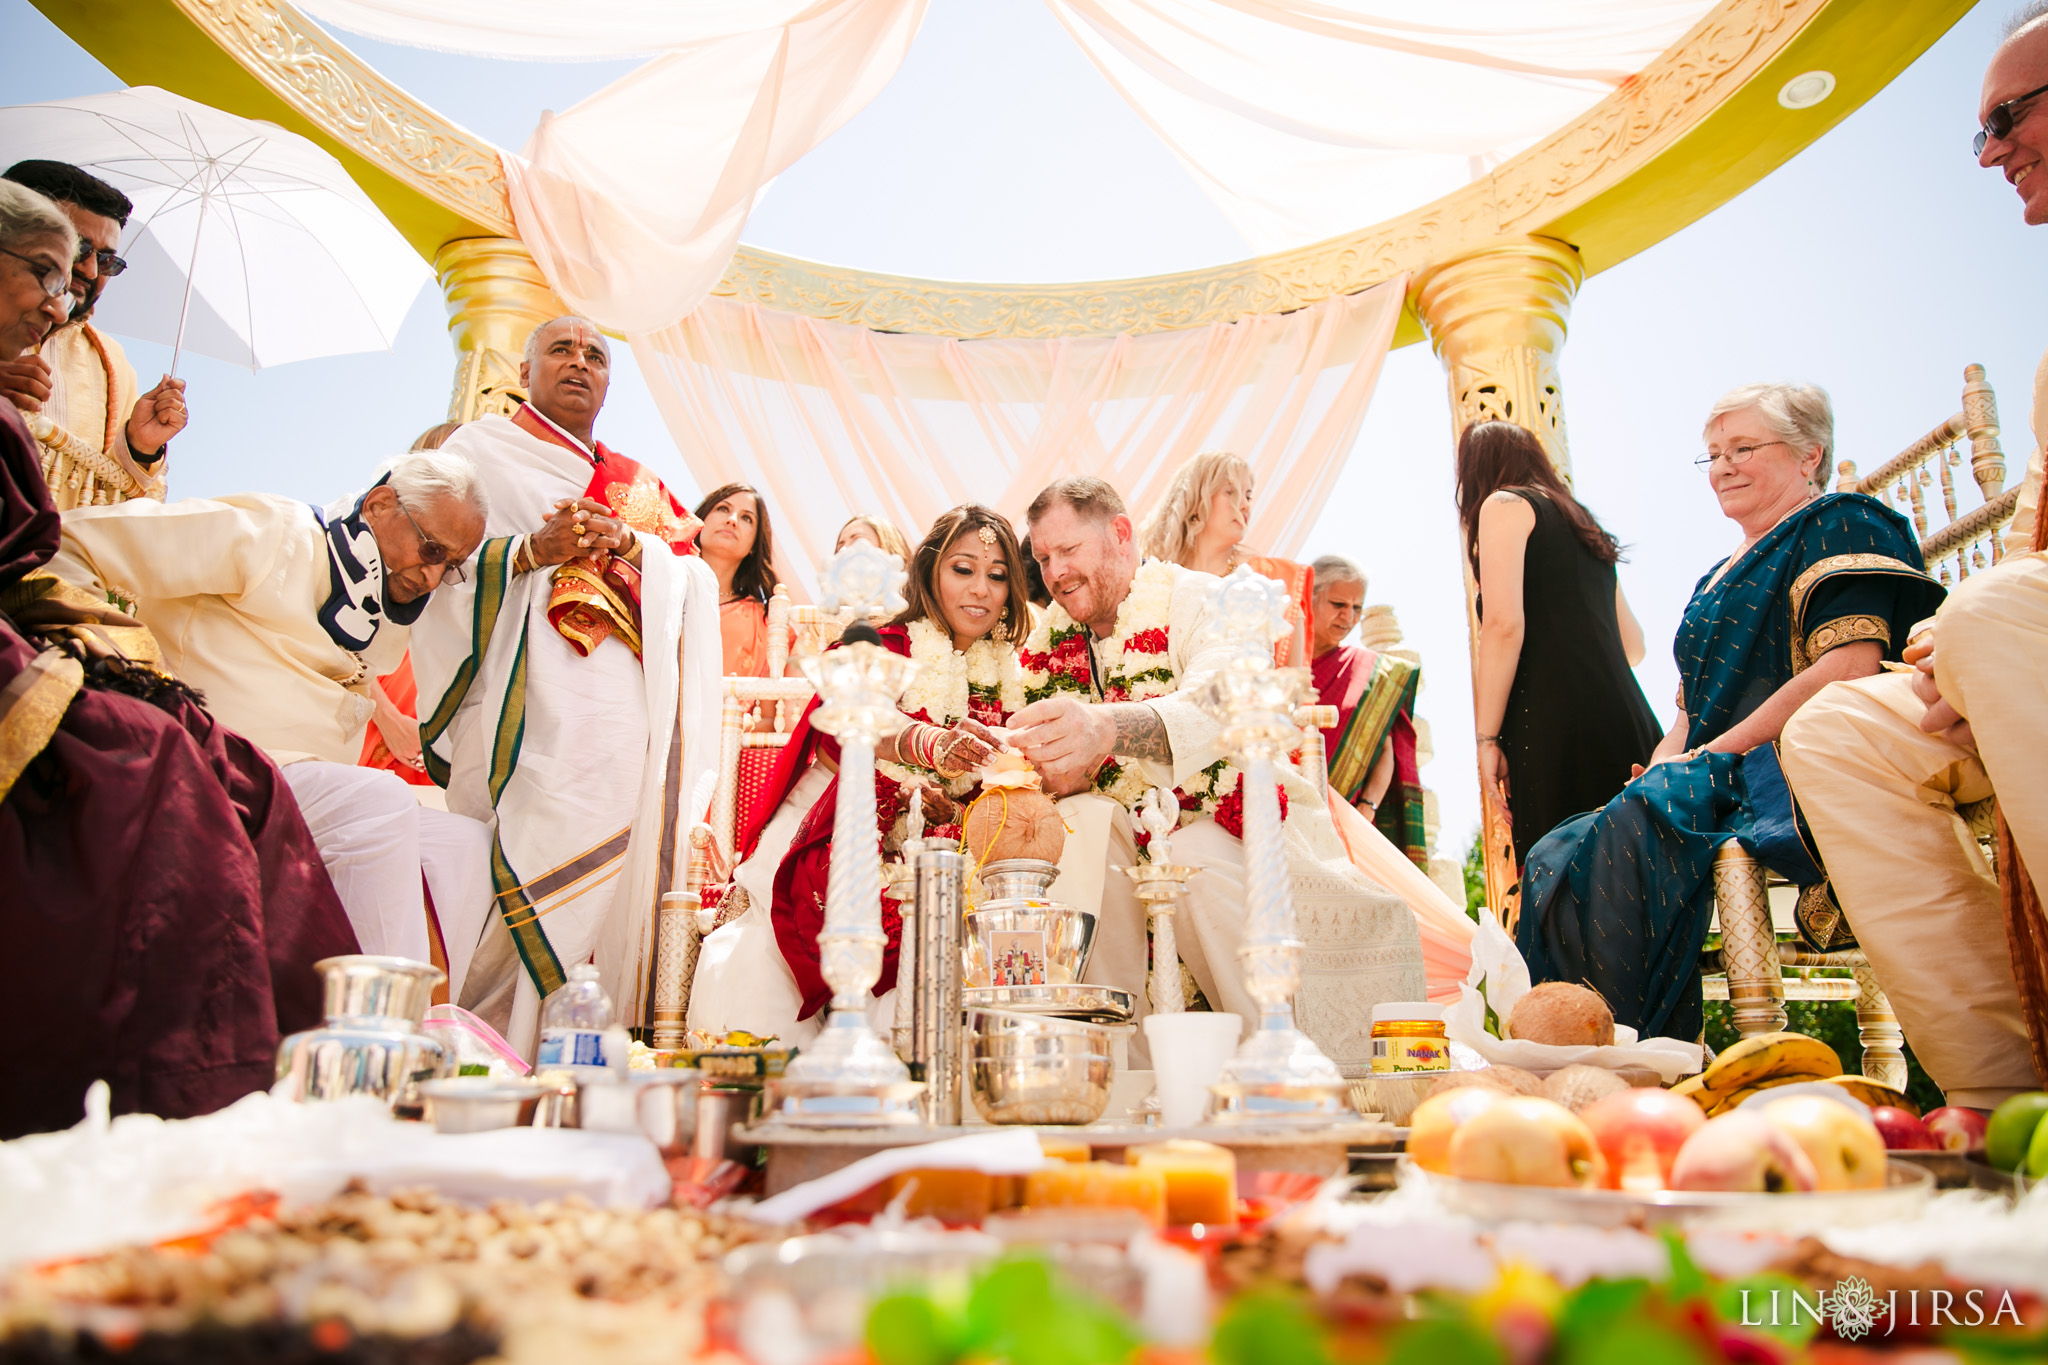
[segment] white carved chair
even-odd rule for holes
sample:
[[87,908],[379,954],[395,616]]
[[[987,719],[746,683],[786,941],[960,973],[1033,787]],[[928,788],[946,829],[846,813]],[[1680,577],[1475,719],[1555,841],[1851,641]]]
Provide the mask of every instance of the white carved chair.
[[767,607],[767,676],[724,678],[718,776],[707,818],[720,864],[729,869],[735,856],[739,815],[758,783],[764,783],[815,689],[803,676],[785,676],[789,662],[817,655],[839,639],[851,618],[813,605],[793,604],[785,587],[778,586]]
[[[1771,907],[1771,887],[1784,885],[1731,839],[1718,851],[1714,869],[1718,923],[1722,940],[1717,973],[1704,978],[1705,998],[1730,1000],[1736,1029],[1745,1037],[1786,1027],[1785,1000],[1854,1000],[1864,1050],[1863,1075],[1878,1083],[1903,1092],[1907,1079],[1902,1030],[1867,960],[1860,951],[1816,953],[1776,927]],[[1920,538],[1923,558],[1947,586],[2003,558],[2002,530],[2012,519],[2020,488],[2002,489],[2005,473],[1994,394],[1981,365],[1971,364],[1964,370],[1963,408],[1868,476],[1859,478],[1854,461],[1841,461],[1835,491],[1868,493],[1910,517]],[[1989,799],[1959,811],[1990,855],[1995,808]],[[1980,505],[1958,512],[1962,442],[1969,444],[1971,473],[1981,495]],[[1801,969],[1848,968],[1853,977],[1810,978]],[[1854,905],[1843,906],[1853,929]]]

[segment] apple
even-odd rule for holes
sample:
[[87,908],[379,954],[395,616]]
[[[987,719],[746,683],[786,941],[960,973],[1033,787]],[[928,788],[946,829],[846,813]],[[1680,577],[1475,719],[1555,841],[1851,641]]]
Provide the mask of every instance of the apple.
[[1591,1131],[1606,1165],[1604,1188],[1649,1192],[1668,1188],[1672,1166],[1685,1141],[1708,1121],[1695,1101],[1667,1090],[1646,1087],[1626,1090],[1601,1098],[1579,1114]]
[[1995,1168],[2006,1171],[2017,1171],[2026,1159],[2035,1130],[2048,1115],[2048,1092],[2027,1092],[2007,1099],[1994,1110],[1987,1122],[1985,1141],[1986,1160]]
[[1710,1119],[1684,1142],[1673,1165],[1669,1183],[1673,1190],[1778,1193],[1812,1191],[1818,1187],[1818,1175],[1804,1150],[1788,1134],[1756,1112],[1743,1109]]
[[1598,1188],[1605,1165],[1586,1123],[1559,1104],[1534,1096],[1501,1096],[1457,1127],[1449,1147],[1449,1173],[1460,1178],[1523,1185],[1576,1188]]
[[1477,1085],[1451,1089],[1430,1097],[1417,1107],[1410,1119],[1406,1153],[1411,1161],[1424,1169],[1440,1174],[1449,1174],[1449,1149],[1456,1130],[1475,1115],[1505,1097],[1504,1092]]
[[1905,1150],[1940,1150],[1940,1145],[1921,1119],[1906,1110],[1892,1106],[1879,1106],[1871,1110],[1870,1118],[1888,1151]]
[[1956,1107],[1942,1107],[1929,1112],[1921,1121],[1934,1140],[1938,1149],[1957,1153],[1983,1149],[1987,1128],[1987,1118],[1981,1113],[1972,1109]]
[[1796,1140],[1813,1164],[1821,1191],[1882,1188],[1886,1178],[1885,1142],[1873,1122],[1823,1097],[1803,1095],[1774,1101],[1761,1106],[1760,1117]]

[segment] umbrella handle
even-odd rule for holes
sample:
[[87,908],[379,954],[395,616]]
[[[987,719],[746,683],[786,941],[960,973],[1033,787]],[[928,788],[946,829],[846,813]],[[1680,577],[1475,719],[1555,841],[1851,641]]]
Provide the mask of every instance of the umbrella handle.
[[181,350],[189,313],[200,243],[210,201],[212,187],[210,183],[201,194],[199,219],[195,227],[194,243],[188,267],[187,277],[172,358],[168,377],[176,378]]

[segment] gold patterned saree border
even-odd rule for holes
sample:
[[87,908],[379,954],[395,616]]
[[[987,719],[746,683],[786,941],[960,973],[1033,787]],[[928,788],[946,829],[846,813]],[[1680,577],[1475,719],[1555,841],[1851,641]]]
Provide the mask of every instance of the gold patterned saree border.
[[[1876,618],[1848,617],[1830,621],[1810,632],[1803,631],[1803,617],[1808,595],[1824,580],[1842,573],[1859,572],[1887,573],[1933,582],[1928,574],[1895,557],[1872,553],[1851,553],[1826,557],[1809,566],[1794,581],[1788,595],[1791,626],[1791,651],[1794,676],[1801,673],[1829,649],[1855,641],[1850,638],[1823,640],[1823,635],[1833,627],[1845,627],[1851,622]],[[1877,622],[1877,632],[1857,635],[1855,639],[1882,638],[1889,643],[1889,631],[1883,622]]]
[[38,654],[0,693],[0,800],[4,800],[26,766],[48,745],[83,682],[83,668],[77,660],[54,650]]

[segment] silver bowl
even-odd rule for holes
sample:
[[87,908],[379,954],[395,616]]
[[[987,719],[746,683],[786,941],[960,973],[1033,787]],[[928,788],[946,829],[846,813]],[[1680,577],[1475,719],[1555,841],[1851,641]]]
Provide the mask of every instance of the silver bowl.
[[1133,1020],[1134,998],[1131,992],[1105,986],[1080,984],[1062,985],[966,988],[962,991],[965,1008],[996,1010],[1057,1016],[1106,1024],[1128,1024]]
[[1004,1011],[968,1010],[969,1088],[977,1112],[990,1124],[1084,1124],[1096,1122],[1108,1107],[1113,1069],[1112,1045],[1119,1030],[1082,1021]]
[[531,1078],[515,1078],[469,1075],[422,1081],[418,1087],[426,1119],[441,1133],[467,1133],[530,1125],[534,1111],[554,1087]]
[[399,957],[356,954],[326,958],[314,964],[324,978],[323,1014],[331,1021],[346,1017],[375,1017],[400,1020],[417,1026],[431,1003],[432,991],[446,975],[429,964]]
[[1008,931],[1043,934],[1046,963],[1046,985],[1068,985],[1080,982],[1087,966],[1097,927],[1096,912],[1044,900],[1009,899],[988,901],[965,914],[962,953],[965,988],[993,987],[990,934]]

